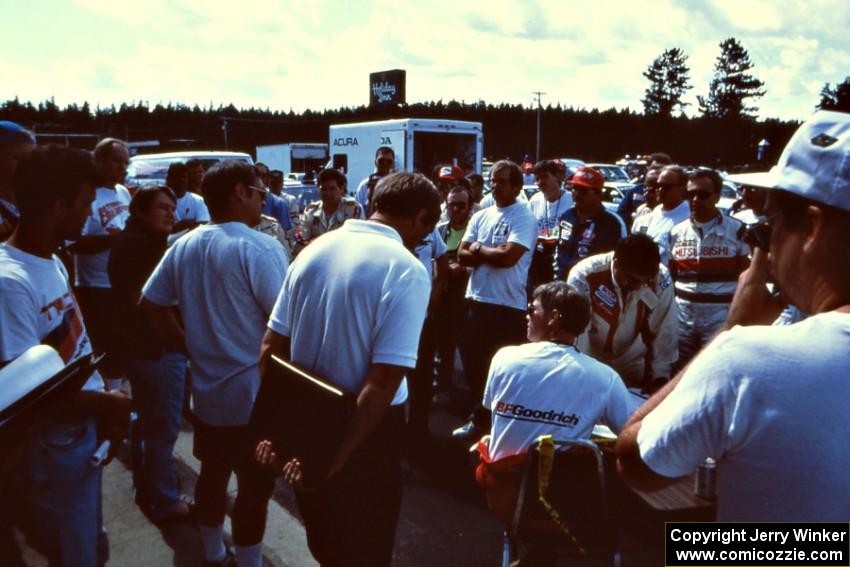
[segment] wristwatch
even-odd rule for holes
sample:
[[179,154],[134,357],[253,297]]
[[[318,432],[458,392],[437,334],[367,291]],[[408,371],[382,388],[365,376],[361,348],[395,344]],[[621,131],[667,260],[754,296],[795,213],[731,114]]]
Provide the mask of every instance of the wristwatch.
[[482,246],[480,242],[474,242],[470,247],[470,252],[474,254],[478,253],[480,251],[481,247]]

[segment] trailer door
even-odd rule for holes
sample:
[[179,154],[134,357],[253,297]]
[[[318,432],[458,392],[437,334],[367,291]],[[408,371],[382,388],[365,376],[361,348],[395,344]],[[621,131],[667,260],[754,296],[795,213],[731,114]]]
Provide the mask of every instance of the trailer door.
[[478,134],[474,132],[462,133],[439,131],[416,131],[413,135],[414,150],[412,170],[423,174],[430,178],[435,167],[442,164],[456,164],[467,173],[477,172],[480,158],[478,154]]

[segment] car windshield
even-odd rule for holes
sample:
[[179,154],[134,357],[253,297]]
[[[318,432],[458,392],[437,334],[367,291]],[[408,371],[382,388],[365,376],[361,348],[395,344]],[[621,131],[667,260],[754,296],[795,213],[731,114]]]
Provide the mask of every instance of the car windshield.
[[620,167],[595,165],[593,167],[599,171],[602,174],[606,181],[622,181],[629,182],[629,177]]

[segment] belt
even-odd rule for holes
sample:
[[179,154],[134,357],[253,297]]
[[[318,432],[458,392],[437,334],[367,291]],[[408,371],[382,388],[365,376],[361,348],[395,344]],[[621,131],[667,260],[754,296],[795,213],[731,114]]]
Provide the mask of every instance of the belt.
[[721,304],[727,304],[731,303],[734,294],[719,294],[699,293],[689,292],[675,288],[675,296],[687,301],[698,303]]

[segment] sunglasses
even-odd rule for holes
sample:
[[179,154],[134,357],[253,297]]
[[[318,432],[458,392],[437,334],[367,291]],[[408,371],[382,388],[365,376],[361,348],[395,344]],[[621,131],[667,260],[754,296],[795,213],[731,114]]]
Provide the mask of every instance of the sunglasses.
[[657,183],[657,188],[662,191],[665,191],[675,187],[680,187],[681,185],[682,184],[670,183]]
[[266,200],[269,193],[269,190],[265,188],[249,185],[248,184],[248,188],[256,191],[260,193],[261,193],[262,199],[264,201]]
[[391,164],[394,162],[393,158],[378,158],[377,161],[379,163],[387,164],[387,163]]
[[448,202],[447,207],[453,209],[465,209],[469,206],[465,203],[449,203]]
[[773,228],[772,224],[781,214],[781,212],[777,212],[764,219],[752,224],[746,226],[746,231],[744,237],[745,241],[753,248],[758,247],[766,252],[770,252],[770,244]]
[[690,199],[705,200],[710,198],[714,195],[711,191],[703,189],[698,190],[687,191],[687,198]]

